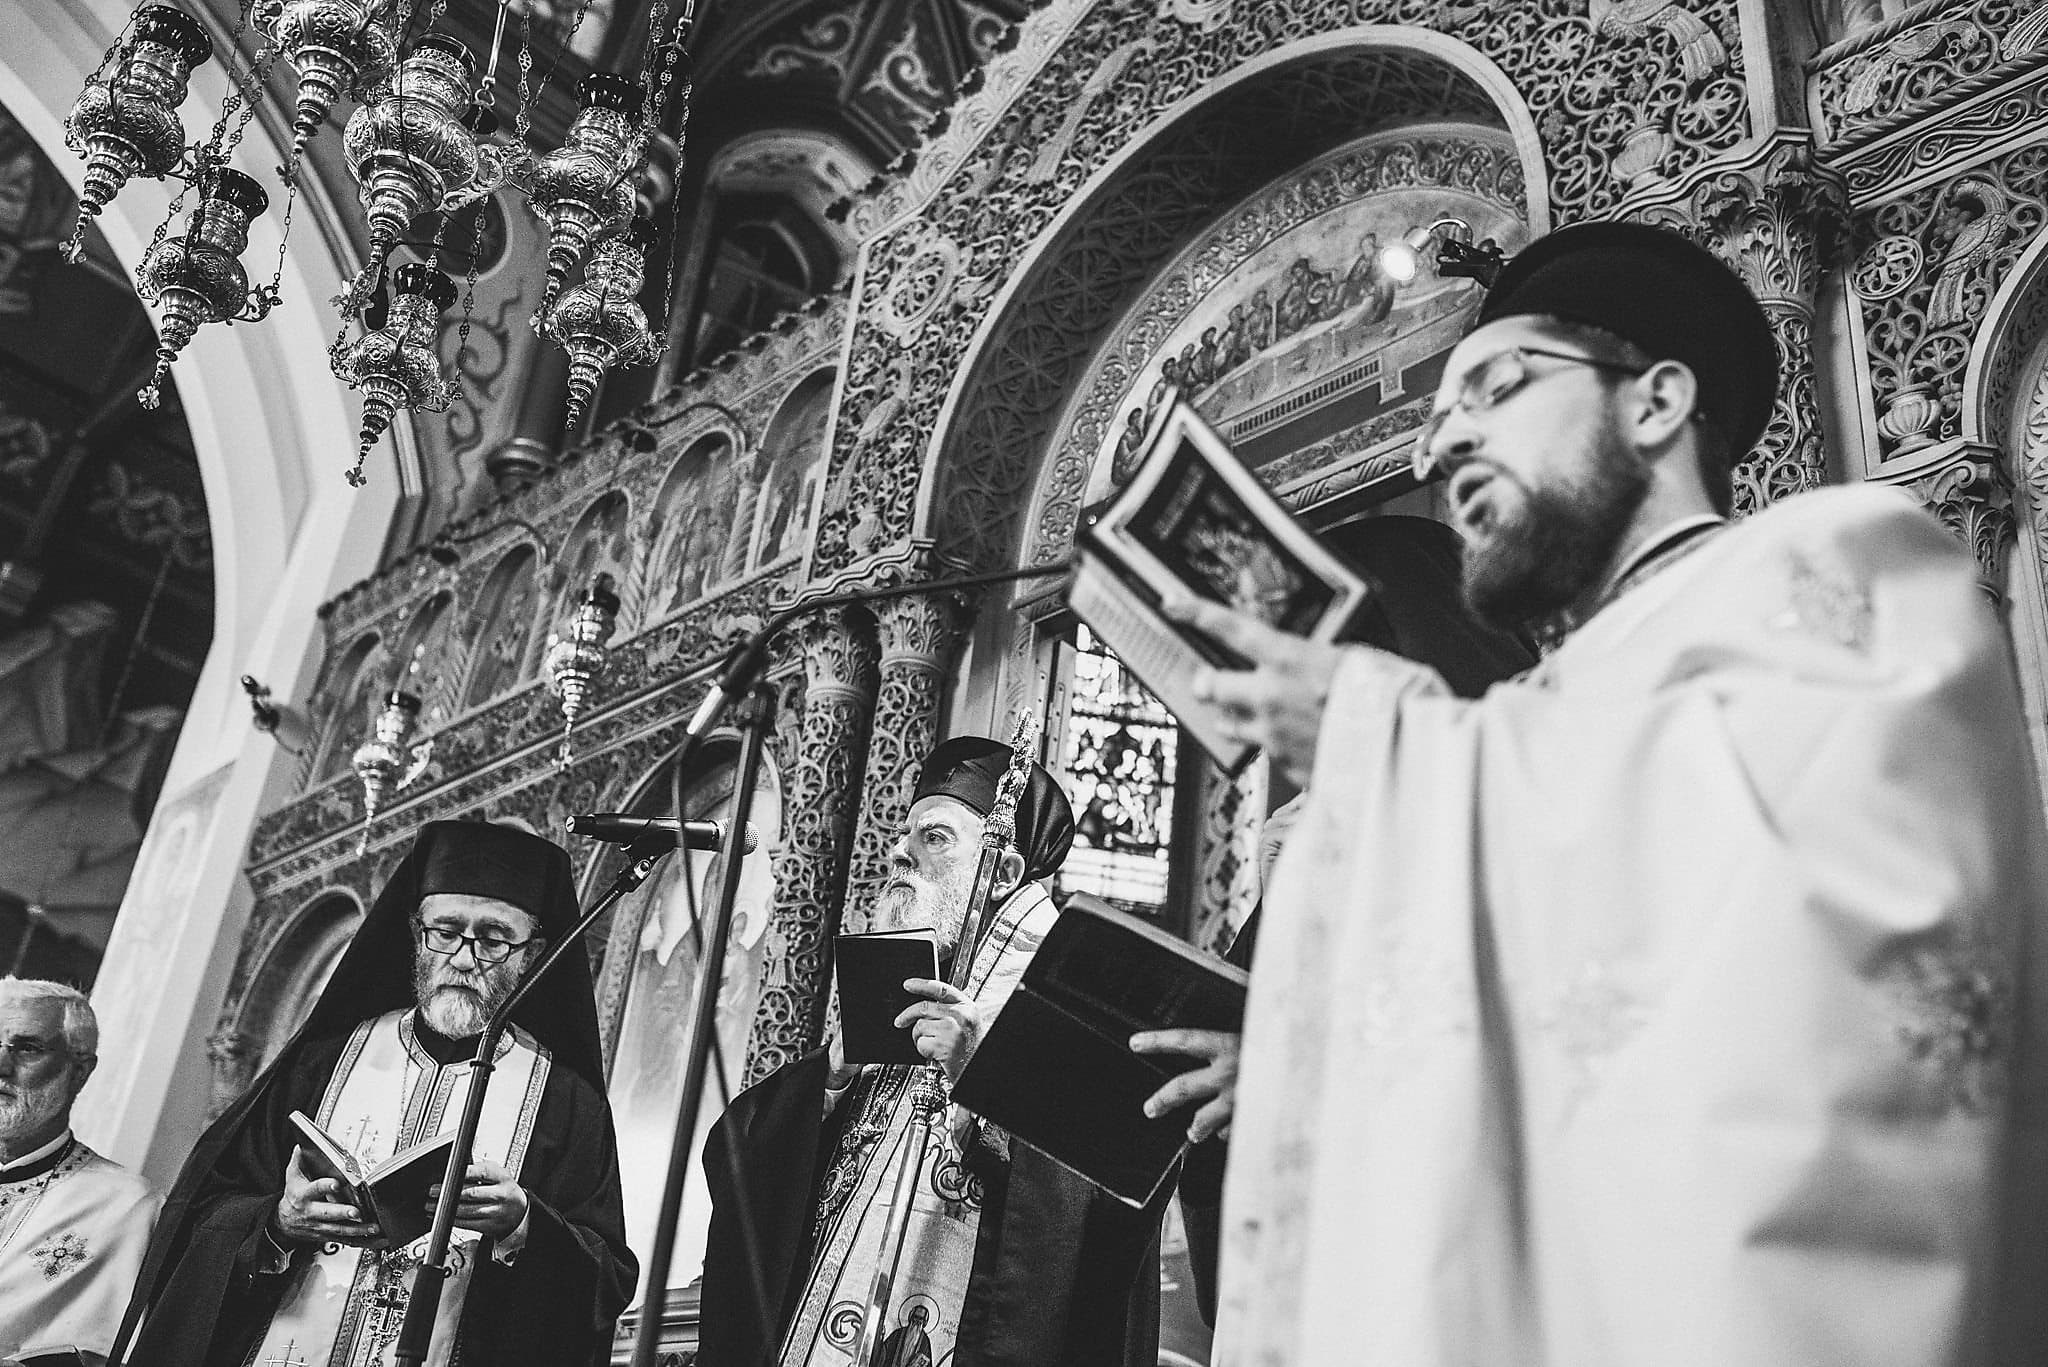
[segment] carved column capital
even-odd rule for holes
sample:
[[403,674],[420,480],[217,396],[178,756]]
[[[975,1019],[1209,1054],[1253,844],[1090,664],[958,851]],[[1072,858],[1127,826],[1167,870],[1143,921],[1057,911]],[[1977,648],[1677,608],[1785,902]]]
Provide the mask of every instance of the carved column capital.
[[1847,197],[1841,177],[1815,161],[1811,134],[1788,129],[1742,151],[1706,161],[1680,179],[1624,200],[1624,210],[1645,222],[1672,229],[1704,245],[1737,272],[1759,300],[1772,327],[1778,350],[1779,390],[1767,428],[1750,457],[1736,467],[1736,510],[1744,514],[1825,481],[1826,460],[1821,437],[1812,345],[1814,302],[1820,276],[1846,235]]
[[1995,603],[2002,600],[2008,550],[2016,537],[2016,521],[2007,462],[2002,452],[1988,445],[1958,439],[1920,448],[1888,460],[1870,475],[1870,482],[1891,485],[1909,493],[1942,522],[1971,552],[1978,565],[1980,584]]

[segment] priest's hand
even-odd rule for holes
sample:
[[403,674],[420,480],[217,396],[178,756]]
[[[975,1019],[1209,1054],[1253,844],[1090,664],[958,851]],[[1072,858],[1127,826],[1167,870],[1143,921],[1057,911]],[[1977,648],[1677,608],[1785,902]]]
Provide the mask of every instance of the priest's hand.
[[[519,1228],[527,1216],[529,1203],[527,1193],[508,1169],[493,1161],[477,1158],[469,1164],[456,1210],[455,1226],[501,1240]],[[430,1213],[438,1201],[443,1184],[436,1182],[428,1189],[427,1198]]]
[[1193,1029],[1171,1029],[1134,1034],[1128,1044],[1135,1053],[1150,1055],[1177,1055],[1201,1060],[1203,1064],[1168,1081],[1143,1105],[1146,1116],[1154,1118],[1196,1102],[1203,1103],[1192,1118],[1187,1136],[1196,1143],[1228,1132],[1234,1113],[1234,1096],[1241,1037],[1238,1033]]
[[957,1080],[978,1044],[983,1025],[979,1006],[959,990],[944,981],[911,977],[904,982],[905,989],[924,999],[901,1012],[892,1023],[898,1028],[909,1028],[919,1054],[939,1063],[945,1071],[949,1085]]
[[274,1219],[274,1232],[286,1244],[309,1245],[334,1242],[357,1247],[371,1247],[384,1242],[378,1225],[363,1221],[362,1214],[350,1201],[345,1185],[331,1178],[313,1178],[306,1170],[303,1148],[295,1145],[285,1175],[285,1188]]
[[1194,697],[1221,712],[1226,735],[1259,747],[1299,787],[1309,786],[1322,719],[1341,648],[1280,632],[1251,617],[1217,604],[1185,596],[1167,600],[1161,607],[1167,617],[1193,627],[1253,663],[1247,670],[1201,669],[1192,682]]

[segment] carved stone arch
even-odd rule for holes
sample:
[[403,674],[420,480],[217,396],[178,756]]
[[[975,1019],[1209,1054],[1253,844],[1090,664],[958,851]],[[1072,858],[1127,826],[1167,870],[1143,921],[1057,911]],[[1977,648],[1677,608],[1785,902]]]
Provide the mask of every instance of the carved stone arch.
[[1514,144],[1532,233],[1548,228],[1549,206],[1540,147],[1527,106],[1496,63],[1463,42],[1420,28],[1371,25],[1329,32],[1281,47],[1230,72],[1167,112],[1108,161],[1033,243],[1032,263],[997,294],[947,395],[919,484],[917,527],[945,559],[985,569],[1017,562],[1023,549],[1025,508],[1053,435],[1052,426],[1105,332],[1154,276],[1192,237],[1276,175],[1377,130],[1446,119],[1502,129]]
[[[605,944],[595,990],[626,1194],[628,1242],[643,1260],[650,1256],[653,1222],[665,1176],[683,1070],[676,1054],[694,1007],[700,960],[691,937],[687,893],[694,891],[699,913],[706,915],[722,874],[723,852],[688,850],[667,857],[641,888],[623,898],[594,938]],[[724,1075],[735,1093],[739,1089],[763,980],[774,878],[772,864],[782,847],[783,783],[774,759],[764,752],[749,819],[760,841],[744,861],[724,968],[716,1024]],[[694,758],[682,792],[684,820],[729,819],[741,742],[734,730],[712,732]],[[699,1274],[708,1204],[694,1172],[672,1266],[671,1287],[679,1290]],[[641,816],[671,813],[675,753],[671,750],[645,774],[623,809]],[[709,1076],[693,1152],[701,1153],[703,1133],[723,1109],[716,1068]],[[584,897],[594,897],[612,874],[616,858],[594,861]]]
[[751,533],[744,568],[750,571],[803,552],[819,494],[827,452],[825,436],[837,373],[835,366],[817,369],[792,386],[778,406],[751,461],[751,476],[744,485],[753,500],[745,515]]
[[215,1070],[210,1114],[225,1109],[276,1054],[307,1014],[363,919],[364,909],[354,893],[344,888],[323,889],[280,920],[278,927],[247,972],[246,985],[238,1000],[230,1004],[208,1046]]
[[750,446],[746,432],[722,418],[691,440],[670,466],[637,537],[650,550],[641,558],[626,610],[629,619],[641,628],[673,615],[728,581],[731,543],[738,539],[744,557],[746,535],[739,530],[737,512],[745,482],[739,472]]

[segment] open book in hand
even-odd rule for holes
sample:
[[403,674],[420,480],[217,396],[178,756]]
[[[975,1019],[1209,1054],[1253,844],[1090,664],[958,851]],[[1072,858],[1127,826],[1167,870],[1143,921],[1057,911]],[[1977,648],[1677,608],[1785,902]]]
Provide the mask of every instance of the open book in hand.
[[366,1168],[308,1115],[296,1110],[289,1117],[303,1137],[304,1167],[313,1178],[332,1178],[344,1186],[347,1201],[357,1207],[365,1222],[375,1222],[393,1248],[409,1244],[429,1231],[432,1221],[427,1191],[444,1176],[450,1148],[455,1137],[452,1131],[427,1139]]
[[840,934],[835,939],[835,973],[838,991],[842,1045],[848,1064],[923,1063],[909,1030],[894,1026],[895,1017],[920,999],[903,987],[906,978],[938,978],[935,932],[928,927],[896,931]]
[[1167,1081],[1201,1063],[1186,1057],[1133,1054],[1128,1038],[1139,1031],[1184,1028],[1240,1031],[1249,980],[1245,971],[1190,946],[1163,930],[1091,897],[1070,900],[1024,971],[1018,986],[987,1030],[951,1092],[954,1100],[1134,1207],[1150,1202],[1183,1151],[1194,1105],[1151,1119],[1143,1114],[1143,1103]]
[[1152,421],[1136,473],[1079,539],[1077,572],[1068,598],[1074,611],[1218,762],[1233,772],[1251,755],[1252,747],[1225,734],[1218,710],[1193,698],[1192,679],[1201,667],[1244,668],[1247,662],[1200,633],[1163,617],[1159,606],[1169,595],[1202,598],[1229,606],[1284,632],[1319,641],[1332,641],[1366,599],[1368,585],[1291,517],[1184,398],[1177,395]]

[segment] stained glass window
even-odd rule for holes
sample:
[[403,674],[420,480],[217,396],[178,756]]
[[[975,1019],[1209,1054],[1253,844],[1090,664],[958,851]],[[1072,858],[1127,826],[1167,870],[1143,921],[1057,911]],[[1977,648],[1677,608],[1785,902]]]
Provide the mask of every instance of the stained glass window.
[[1058,891],[1087,891],[1140,914],[1156,915],[1166,901],[1169,851],[1173,836],[1174,788],[1179,737],[1172,716],[1083,625],[1077,629],[1063,763],[1077,815],[1077,838],[1060,874]]

